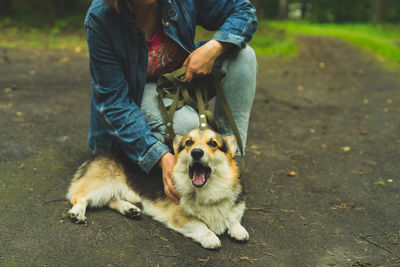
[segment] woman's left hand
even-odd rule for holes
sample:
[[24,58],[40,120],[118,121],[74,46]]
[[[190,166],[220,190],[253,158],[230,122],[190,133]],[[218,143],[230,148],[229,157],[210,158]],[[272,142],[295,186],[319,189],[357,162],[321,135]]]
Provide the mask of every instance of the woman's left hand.
[[216,40],[211,40],[207,42],[207,43],[193,51],[187,58],[184,62],[182,66],[187,66],[186,79],[187,82],[191,82],[194,78],[210,74],[212,71],[216,60],[223,52],[229,48],[231,44],[226,43],[222,43]]

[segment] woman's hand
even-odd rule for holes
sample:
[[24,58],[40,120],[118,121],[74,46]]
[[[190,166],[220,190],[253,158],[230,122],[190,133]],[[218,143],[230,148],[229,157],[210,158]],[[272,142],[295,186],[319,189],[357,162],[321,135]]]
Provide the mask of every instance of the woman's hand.
[[162,175],[164,187],[164,191],[167,196],[177,204],[179,204],[180,195],[179,194],[176,190],[173,184],[172,179],[172,171],[175,161],[175,156],[168,152],[164,154],[160,160],[159,164],[162,170]]
[[223,53],[233,45],[228,43],[223,43],[216,40],[211,40],[191,53],[184,62],[182,66],[187,66],[186,80],[189,84],[194,78],[210,74],[212,72],[216,59]]

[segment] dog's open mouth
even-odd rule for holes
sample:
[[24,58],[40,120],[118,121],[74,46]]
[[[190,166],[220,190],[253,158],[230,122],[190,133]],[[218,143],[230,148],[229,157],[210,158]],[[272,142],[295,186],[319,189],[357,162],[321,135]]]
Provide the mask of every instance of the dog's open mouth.
[[198,163],[194,163],[193,165],[189,167],[189,175],[192,180],[192,184],[196,187],[201,187],[206,184],[207,180],[210,176],[211,172],[211,168],[201,165],[203,164]]

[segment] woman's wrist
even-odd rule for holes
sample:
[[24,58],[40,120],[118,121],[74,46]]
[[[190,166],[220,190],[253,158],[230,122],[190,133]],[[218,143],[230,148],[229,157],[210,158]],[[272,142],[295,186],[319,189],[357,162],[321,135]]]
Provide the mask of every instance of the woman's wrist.
[[229,50],[233,47],[234,47],[234,45],[230,43],[220,41],[216,40],[210,40],[211,44],[215,47],[216,51],[216,55],[217,57],[223,54]]
[[162,168],[163,164],[163,161],[167,160],[168,157],[173,156],[170,152],[166,152],[163,156],[162,155],[158,162],[158,166]]

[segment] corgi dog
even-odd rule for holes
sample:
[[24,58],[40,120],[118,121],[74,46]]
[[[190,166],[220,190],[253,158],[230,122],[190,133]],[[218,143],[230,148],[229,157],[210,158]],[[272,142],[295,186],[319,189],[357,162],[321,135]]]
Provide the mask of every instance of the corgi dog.
[[80,166],[74,176],[66,197],[73,206],[68,213],[72,220],[77,223],[86,223],[86,207],[102,207],[107,206],[126,216],[134,218],[143,213],[164,224],[168,227],[201,244],[206,249],[216,249],[222,246],[218,236],[226,232],[229,236],[238,241],[246,242],[249,238],[249,234],[241,224],[241,220],[245,210],[245,202],[239,177],[238,168],[233,158],[238,145],[234,136],[224,137],[209,129],[196,129],[191,131],[185,136],[176,136],[173,143],[173,147],[176,159],[172,174],[174,186],[181,196],[180,203],[176,204],[164,194],[162,178],[160,169],[156,168],[149,174],[145,174],[121,152],[113,151],[101,152]]

